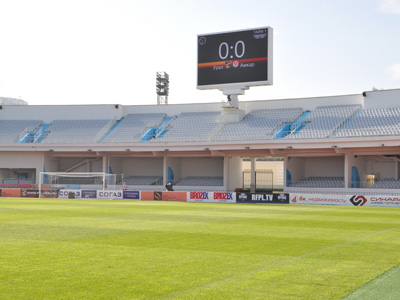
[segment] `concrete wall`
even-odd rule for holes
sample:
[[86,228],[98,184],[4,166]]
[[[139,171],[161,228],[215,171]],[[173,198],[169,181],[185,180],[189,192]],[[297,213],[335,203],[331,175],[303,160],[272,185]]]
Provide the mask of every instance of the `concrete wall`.
[[352,179],[352,168],[353,166],[357,167],[358,172],[360,177],[360,181],[364,184],[366,184],[366,177],[368,174],[368,170],[367,161],[368,157],[366,156],[355,156],[352,154],[348,154],[347,158],[348,166],[348,174],[347,174],[349,183]]
[[324,97],[305,98],[297,99],[284,99],[280,100],[258,101],[252,101],[240,102],[239,108],[245,110],[248,114],[251,110],[264,109],[291,108],[301,107],[304,110],[313,110],[318,106],[341,105],[349,105],[354,104],[363,105],[364,98],[360,93],[355,95],[332,96]]
[[[10,105],[4,106],[0,113],[0,118],[5,120],[20,119],[30,119],[41,120],[45,123],[49,123],[54,120],[71,119],[119,119],[127,114],[142,113],[165,113],[169,116],[177,115],[183,112],[195,112],[222,111],[222,103],[218,102],[212,103],[197,103],[162,105],[136,105],[126,106],[117,104],[101,105],[55,105],[24,105]],[[247,113],[253,110],[264,109],[286,108],[301,107],[305,110],[311,110],[318,106],[335,105],[364,104],[364,98],[361,94],[309,98],[250,101],[239,102],[239,108],[244,110]],[[395,100],[400,98],[400,90],[391,90],[389,91],[368,92],[365,101],[365,107],[382,106],[398,106]]]
[[[181,158],[169,157],[167,157],[167,171],[169,166],[173,171],[174,173],[174,180],[175,182],[181,179],[182,179],[182,162]],[[168,175],[168,170],[167,173]]]
[[296,182],[300,180],[305,178],[305,158],[297,157],[288,157],[287,159],[286,168],[291,174],[292,178],[292,182]]
[[366,92],[366,96],[364,102],[364,107],[368,109],[371,108],[382,108],[399,107],[400,105],[399,101],[400,99],[400,89],[395,89],[393,90],[388,90],[376,91]]
[[310,157],[305,159],[305,177],[317,177],[321,176],[326,177],[344,177],[344,165],[345,165],[343,155],[338,157]]
[[3,151],[5,152],[0,152],[0,167],[5,169],[9,168],[18,169],[35,169],[35,177],[38,181],[40,174],[43,170],[43,157],[42,153],[38,152],[27,152],[29,153],[21,152],[7,152]]
[[238,157],[226,157],[225,160],[225,165],[227,168],[228,177],[227,188],[228,191],[233,191],[237,188],[242,188],[243,182],[243,173],[242,171],[243,167],[242,163],[242,158]]
[[376,179],[381,180],[387,178],[397,178],[396,169],[397,171],[397,166],[395,166],[399,163],[390,158],[385,158],[379,157],[375,156],[377,157],[370,157],[369,156],[367,166],[368,164],[368,174],[372,174],[376,175]]
[[188,176],[223,176],[223,158],[221,157],[216,158],[212,157],[208,158],[200,157],[202,158],[181,158],[181,177],[184,178]]
[[122,166],[122,174],[124,174],[124,177],[133,176],[163,176],[163,160],[162,156],[157,158],[124,158]]

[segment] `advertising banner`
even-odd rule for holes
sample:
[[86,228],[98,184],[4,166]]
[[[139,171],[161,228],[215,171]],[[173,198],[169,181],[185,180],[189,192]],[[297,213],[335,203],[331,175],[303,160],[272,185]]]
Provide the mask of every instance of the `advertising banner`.
[[59,193],[58,194],[58,198],[67,199],[71,198],[76,199],[81,199],[82,197],[82,192],[81,190],[67,189],[60,189]]
[[338,205],[361,206],[370,206],[393,207],[400,207],[400,196],[381,196],[373,195],[375,196],[367,195],[336,195],[314,194],[290,194],[290,204],[309,204],[332,205]]
[[141,200],[145,200],[165,201],[179,201],[186,202],[187,197],[186,192],[182,192],[166,191],[162,192],[156,191],[142,191],[141,194]]
[[96,199],[97,197],[97,191],[95,190],[82,190],[81,198],[92,199]]
[[39,196],[39,190],[37,189],[22,189],[21,191],[21,195],[22,197],[31,198],[38,198]]
[[400,195],[396,196],[376,196],[350,195],[352,196],[347,196],[349,197],[349,201],[351,205],[358,206],[370,206],[391,207],[400,207]]
[[21,189],[1,189],[1,197],[21,197]]
[[166,192],[162,192],[162,200],[165,201],[179,201],[186,202],[187,200],[187,192],[183,192],[165,191]]
[[227,192],[187,192],[187,201],[190,202],[198,202],[217,203],[236,203],[236,193]]
[[122,200],[123,198],[123,191],[113,191],[101,190],[97,190],[97,197],[98,199],[111,200]]
[[280,193],[282,194],[274,193],[275,194],[267,193],[238,193],[237,196],[236,202],[239,203],[264,203],[285,204],[289,204],[289,194]]
[[0,184],[0,188],[12,188],[16,189],[19,188],[32,189],[36,189],[39,187],[35,184]]
[[314,194],[290,194],[290,203],[293,204],[309,204],[330,205],[352,205],[349,201],[347,195],[336,195]]
[[123,199],[130,200],[140,200],[140,192],[138,191],[129,191],[125,190],[127,191],[123,191]]
[[148,191],[141,191],[141,200],[145,200],[144,201],[148,200],[152,201],[156,200],[161,201],[162,199],[162,192]]
[[42,189],[41,192],[40,198],[58,198],[58,194],[59,190]]

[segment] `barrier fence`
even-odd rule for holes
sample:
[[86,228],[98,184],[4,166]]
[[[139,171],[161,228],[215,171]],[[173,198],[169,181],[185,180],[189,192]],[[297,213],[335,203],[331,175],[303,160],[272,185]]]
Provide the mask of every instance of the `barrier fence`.
[[67,199],[92,199],[115,200],[167,201],[194,202],[217,203],[254,203],[291,204],[296,205],[301,204],[363,206],[400,207],[400,196],[390,196],[351,194],[341,195],[294,193],[255,193],[233,192],[192,192],[170,191],[145,191],[127,190],[123,191],[107,190],[83,190],[71,189],[49,190],[43,190],[40,196],[38,188],[0,188],[0,197],[54,198]]

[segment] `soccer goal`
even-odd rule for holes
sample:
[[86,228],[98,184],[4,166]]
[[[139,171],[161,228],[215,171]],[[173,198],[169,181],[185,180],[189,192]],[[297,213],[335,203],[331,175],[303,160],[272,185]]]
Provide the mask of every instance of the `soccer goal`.
[[109,174],[101,172],[83,172],[79,173],[51,172],[41,172],[39,180],[39,197],[43,197],[50,198],[57,197],[60,190],[98,190],[115,189],[116,183],[116,174]]

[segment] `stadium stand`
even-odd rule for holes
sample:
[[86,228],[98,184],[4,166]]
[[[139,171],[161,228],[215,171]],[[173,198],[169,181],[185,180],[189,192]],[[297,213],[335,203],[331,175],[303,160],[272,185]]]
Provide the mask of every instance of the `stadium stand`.
[[342,105],[340,106],[319,106],[307,116],[304,122],[305,127],[298,131],[294,131],[293,133],[286,136],[287,139],[315,138],[326,138],[331,137],[333,133],[361,108],[360,106],[356,105]]
[[148,129],[157,127],[163,120],[167,115],[163,113],[145,113],[143,114],[129,114],[121,120],[117,125],[102,141],[102,143],[134,142],[141,142],[141,135]]
[[182,141],[186,142],[205,141],[209,140],[214,131],[220,126],[219,119],[220,112],[185,112],[176,117],[177,118],[166,128],[170,130],[164,134],[166,135],[151,141],[156,142],[175,142]]
[[10,143],[17,142],[19,138],[23,138],[24,134],[31,132],[35,132],[39,127],[43,121],[37,120],[0,120],[0,143]]
[[339,131],[336,135],[336,137],[345,137],[368,136],[377,136],[400,135],[400,107],[395,107],[393,108],[384,108],[366,109],[361,112],[353,119],[349,123],[345,128]]
[[104,119],[106,120],[54,120],[48,128],[47,131],[47,136],[41,143],[45,144],[52,143],[96,143],[99,138],[97,134],[102,131],[103,128],[110,124],[110,120]]
[[369,187],[369,188],[380,189],[400,189],[400,181],[396,179],[392,178],[385,178],[380,181],[376,182],[370,186]]
[[223,177],[215,176],[189,176],[180,180],[175,183],[175,186],[223,186]]
[[[126,182],[127,185],[162,185],[163,181],[163,177],[161,176],[130,176],[125,178],[124,178],[123,182]],[[122,181],[117,184],[121,185],[122,183]]]
[[[181,190],[233,191],[244,187],[243,159],[251,158],[255,169],[256,161],[280,158],[283,166],[274,175],[273,187],[276,188],[276,177],[280,180],[279,186],[286,191],[348,192],[360,194],[360,190],[367,193],[380,192],[386,189],[388,193],[399,192],[400,148],[400,121],[399,90],[374,91],[352,95],[296,99],[241,101],[238,107],[226,107],[218,103],[156,105],[101,105],[61,106],[9,105],[0,110],[0,174],[4,184],[16,184],[10,179],[19,177],[9,175],[9,170],[16,170],[14,174],[25,173],[24,169],[32,170],[28,178],[37,184],[41,172],[106,172],[124,179],[129,186],[145,190],[152,186],[156,190],[164,189],[165,184],[170,180],[170,167],[176,179],[183,178],[174,183]],[[138,176],[143,174],[162,174],[165,176]],[[63,116],[74,116],[75,120],[65,120]]]
[[229,140],[256,140],[271,139],[273,138],[272,134],[284,124],[294,122],[295,119],[299,117],[302,112],[301,108],[284,108],[280,109],[265,109],[252,111],[248,114],[239,122],[226,123],[215,135],[212,140],[216,141]]
[[343,188],[344,186],[344,177],[307,177],[291,184],[290,186],[293,187],[299,187],[318,188]]

